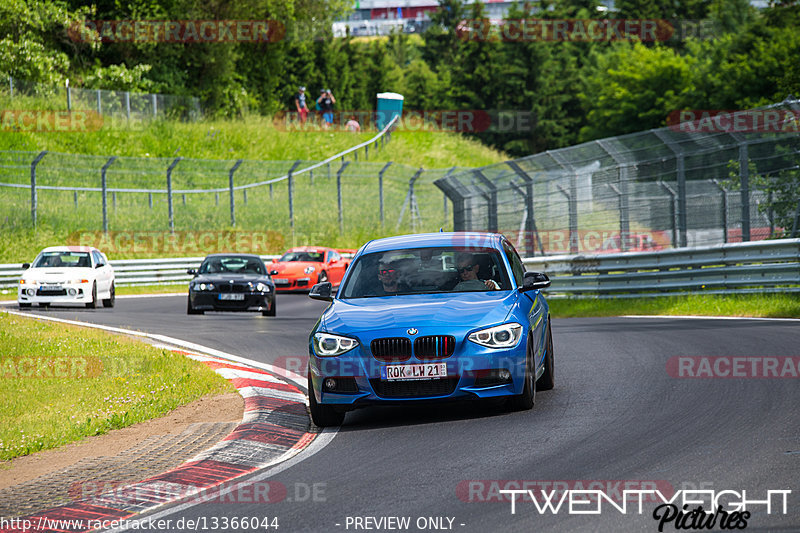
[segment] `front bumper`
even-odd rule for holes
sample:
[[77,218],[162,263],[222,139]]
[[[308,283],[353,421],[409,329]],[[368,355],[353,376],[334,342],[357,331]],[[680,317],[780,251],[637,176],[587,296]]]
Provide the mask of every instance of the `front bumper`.
[[51,304],[55,303],[72,304],[77,304],[90,303],[92,300],[91,283],[69,283],[65,284],[54,284],[43,287],[41,284],[31,284],[19,285],[17,303],[30,304]]
[[280,292],[301,291],[308,291],[313,285],[311,277],[305,276],[307,277],[295,278],[287,277],[283,278],[276,274],[273,278],[273,282],[275,285],[276,291]]
[[224,300],[220,299],[220,293],[212,291],[198,291],[190,290],[189,296],[191,300],[193,308],[197,310],[210,311],[265,311],[271,309],[274,304],[274,293],[260,293],[256,292],[248,293],[232,293],[235,294],[241,294],[243,298],[240,300]]
[[[449,357],[435,360],[412,357],[405,361],[393,363],[379,361],[371,354],[369,345],[362,345],[337,357],[317,357],[311,346],[309,364],[314,392],[318,403],[343,406],[349,409],[371,404],[405,404],[412,402],[448,401],[452,400],[503,397],[521,394],[524,385],[526,350],[526,339],[522,338],[515,348],[501,350],[486,348],[466,340],[457,341],[456,351]],[[381,378],[381,367],[389,365],[428,364],[426,363],[447,363],[447,377],[438,379],[404,380],[386,380]],[[333,378],[346,392],[334,392],[325,385],[326,378]],[[509,377],[504,380],[505,370]]]

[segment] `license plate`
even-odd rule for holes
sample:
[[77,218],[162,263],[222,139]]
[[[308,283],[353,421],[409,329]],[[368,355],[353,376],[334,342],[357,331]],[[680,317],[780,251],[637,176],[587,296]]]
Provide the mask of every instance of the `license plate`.
[[288,285],[289,284],[289,280],[286,278],[273,278],[273,282],[276,284],[284,285]]
[[422,379],[438,379],[447,377],[447,363],[432,363],[428,364],[391,365],[381,367],[381,379],[387,381],[413,380]]
[[240,293],[223,293],[219,294],[219,299],[222,300],[243,300],[245,299],[245,295]]
[[53,284],[45,284],[41,286],[42,291],[43,290],[59,290],[62,288],[61,285]]

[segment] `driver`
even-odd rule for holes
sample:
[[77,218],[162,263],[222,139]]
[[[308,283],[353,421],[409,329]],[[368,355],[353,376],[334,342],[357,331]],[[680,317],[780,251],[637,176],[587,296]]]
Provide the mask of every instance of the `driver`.
[[381,261],[378,264],[378,278],[381,283],[377,291],[377,296],[392,295],[404,292],[409,292],[410,288],[406,283],[398,281],[398,269],[391,263]]

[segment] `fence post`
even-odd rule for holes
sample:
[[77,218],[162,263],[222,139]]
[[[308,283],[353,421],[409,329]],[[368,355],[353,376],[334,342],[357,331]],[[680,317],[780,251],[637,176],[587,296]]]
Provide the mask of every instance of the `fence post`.
[[672,233],[671,243],[673,248],[677,248],[677,241],[676,208],[676,199],[677,195],[675,191],[670,187],[666,184],[660,180],[658,180],[659,185],[667,191],[670,196],[670,218]]
[[721,220],[723,228],[723,242],[728,244],[728,231],[727,198],[727,190],[721,185],[717,179],[712,179],[711,182],[720,190],[722,194],[721,211]]
[[243,189],[243,201],[244,205],[247,205],[248,201],[247,194],[247,189]]
[[[678,240],[678,246],[683,247],[687,247],[687,201],[686,194],[685,161],[684,152],[681,146],[665,134],[657,129],[650,130],[675,154],[676,166],[677,193],[665,185],[661,184],[664,188],[668,189],[673,198],[677,197],[677,202],[673,202],[673,208],[677,214]],[[673,238],[673,247],[676,247],[676,243]]]
[[244,160],[240,159],[235,162],[229,171],[229,196],[230,210],[231,224],[234,228],[236,224],[235,215],[235,205],[234,182],[234,174]]
[[126,116],[126,120],[130,121],[130,92],[126,90],[125,95]]
[[346,167],[349,165],[349,162],[344,162],[340,168],[337,172],[337,188],[338,210],[338,215],[340,234],[343,234],[343,202],[341,184],[341,176]]
[[[107,195],[107,170],[114,162],[118,158],[115,156],[111,156],[101,169],[101,178],[102,200],[103,233],[108,233]],[[150,206],[152,209],[152,193],[150,193]]]
[[14,99],[13,98],[14,88],[13,80],[13,77],[9,76],[9,80],[10,98]]
[[453,204],[453,231],[467,231],[470,229],[466,221],[466,199],[451,182],[452,178],[446,176],[434,181],[434,184],[450,199]]
[[149,208],[152,209],[153,207],[153,197],[152,193],[148,193],[148,198]]
[[219,206],[219,194],[217,191],[215,194],[215,206]]
[[488,204],[488,231],[494,233],[498,231],[497,206],[497,187],[489,180],[485,176],[480,170],[474,170],[473,173],[484,186],[488,189],[489,193],[486,197]]
[[544,255],[543,245],[535,222],[534,201],[534,181],[519,165],[516,161],[510,161],[506,163],[525,182],[525,196],[527,216],[526,225],[526,236],[530,236],[526,241],[526,250],[530,257],[535,257],[536,242],[538,242],[541,255]]
[[115,191],[113,192],[112,193],[112,203],[113,209],[116,213],[117,198],[116,191]]
[[38,154],[31,164],[31,210],[33,227],[36,228],[37,224],[37,204],[36,175],[36,168],[41,159],[49,152],[45,150]]
[[288,173],[288,195],[289,211],[290,225],[292,236],[292,246],[296,245],[295,244],[295,227],[294,220],[293,197],[293,174],[295,169],[301,164],[301,160],[297,160],[290,169]]
[[69,84],[69,79],[66,79],[66,87],[67,107],[67,111],[71,111],[71,90]]
[[152,106],[153,110],[153,118],[157,117],[157,101],[156,94],[152,94],[151,97]]
[[414,233],[416,230],[417,219],[421,218],[416,200],[414,188],[415,181],[416,181],[424,170],[421,166],[416,173],[412,177],[409,181],[409,189],[399,216],[396,228],[399,228],[407,206],[409,208],[412,230]]
[[797,208],[796,210],[792,229],[791,238],[795,238],[798,234],[798,227],[800,224],[800,200],[798,200]]
[[746,141],[742,141],[739,146],[739,172],[741,187],[742,217],[742,242],[751,241],[750,209],[750,200],[748,144]]
[[379,172],[379,200],[380,218],[381,228],[384,229],[384,197],[383,182],[383,178],[385,171],[393,164],[390,160]]
[[74,206],[77,210],[78,204],[78,195],[77,191],[73,191]]
[[102,115],[101,95],[101,90],[97,88],[96,93],[97,107],[97,111],[98,115]]
[[168,208],[169,228],[171,233],[174,233],[174,217],[173,206],[172,183],[172,179],[171,175],[173,170],[176,166],[182,159],[182,157],[177,157],[170,165],[167,170],[167,186],[168,204]]
[[[570,240],[570,251],[573,255],[579,253],[578,239],[577,234],[577,207],[574,195],[575,191],[572,187],[572,192],[568,192],[559,184],[555,185],[559,190],[568,200],[569,212]],[[574,181],[574,173],[572,176]]]
[[627,206],[623,204],[623,194],[615,184],[606,184],[618,197],[619,220],[620,234],[620,251],[625,253],[628,249],[628,223],[626,215],[627,215]]

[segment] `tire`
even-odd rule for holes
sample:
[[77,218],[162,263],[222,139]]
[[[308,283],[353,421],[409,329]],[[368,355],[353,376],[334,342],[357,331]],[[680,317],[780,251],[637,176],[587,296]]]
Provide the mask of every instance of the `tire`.
[[273,317],[277,316],[276,315],[276,308],[277,300],[273,295],[273,299],[272,304],[269,310],[262,311],[262,316]]
[[543,373],[537,381],[536,386],[537,390],[542,391],[554,389],[554,365],[553,346],[552,335],[549,316],[546,340],[546,346],[545,363],[544,361],[545,368]]
[[323,271],[319,274],[317,283],[322,283],[328,281],[328,276],[326,272],[324,271]]
[[112,282],[110,289],[110,297],[107,299],[103,299],[102,301],[103,307],[108,308],[113,308],[115,304],[115,284]]
[[508,404],[509,410],[514,411],[518,411],[529,410],[533,408],[535,401],[536,388],[535,371],[530,346],[528,347],[526,359],[525,381],[522,393],[510,398]]
[[311,373],[309,369],[308,376],[308,390],[311,418],[314,424],[319,427],[340,426],[343,422],[345,417],[345,413],[337,410],[333,406],[321,405],[317,403],[311,377]]
[[188,297],[187,300],[187,314],[190,315],[200,315],[204,314],[204,311],[195,309],[192,306],[190,297]]
[[97,282],[93,283],[92,292],[92,301],[88,303],[85,304],[87,309],[88,308],[93,309],[97,307],[97,288],[96,283]]
[[18,305],[20,309],[26,308],[30,308],[32,304],[31,303],[27,303],[19,302]]

